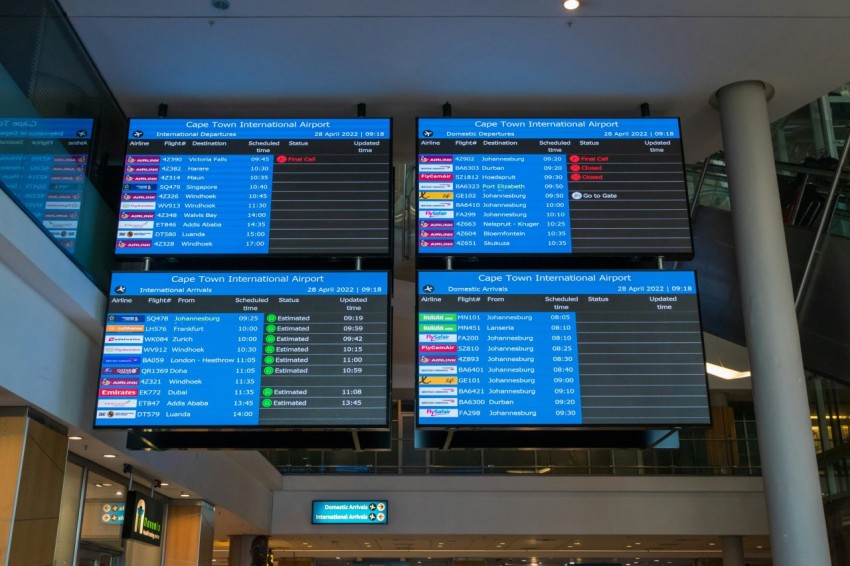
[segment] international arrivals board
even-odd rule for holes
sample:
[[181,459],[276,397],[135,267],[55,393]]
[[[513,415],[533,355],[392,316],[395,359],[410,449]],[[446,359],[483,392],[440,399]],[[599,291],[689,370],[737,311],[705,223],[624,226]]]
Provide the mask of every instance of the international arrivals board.
[[95,427],[209,428],[214,427],[386,427],[388,422],[389,276],[387,271],[327,272],[122,272],[113,274],[104,336]]
[[417,316],[417,425],[424,427],[465,427],[682,426],[711,424],[695,275],[692,271],[420,271],[418,275]]
[[84,202],[84,190],[91,151],[93,120],[89,118],[0,118],[0,184],[18,200],[23,208],[47,230],[60,246],[71,252],[75,250],[80,219]]
[[387,256],[391,250],[391,120],[383,118],[331,119],[136,119],[130,120],[115,252],[118,256],[255,255],[302,255]]
[[482,256],[503,255],[665,256],[687,258],[693,255],[680,128],[676,118],[600,119],[422,118],[418,119],[417,248],[420,255]]

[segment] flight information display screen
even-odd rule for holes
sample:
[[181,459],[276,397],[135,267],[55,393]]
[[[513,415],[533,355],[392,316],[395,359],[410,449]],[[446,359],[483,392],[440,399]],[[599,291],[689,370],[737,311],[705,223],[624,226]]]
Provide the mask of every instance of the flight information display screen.
[[92,142],[93,119],[85,118],[0,118],[0,184],[17,199],[28,213],[43,225],[60,246],[72,253],[75,248]]
[[323,254],[388,256],[391,231],[391,120],[360,118],[356,119],[134,119],[130,121],[115,252],[119,255],[173,255],[252,254],[303,255]]
[[388,422],[389,272],[138,272],[113,274],[105,330],[95,427],[386,427]]
[[693,255],[679,121],[675,118],[608,119],[503,119],[421,118],[418,122],[418,254],[447,255],[553,255],[562,254],[624,256],[657,255],[687,258]]
[[690,271],[486,271],[420,271],[418,276],[417,409],[418,425],[426,427],[499,426],[503,427],[646,426],[710,425],[708,395],[695,274]]

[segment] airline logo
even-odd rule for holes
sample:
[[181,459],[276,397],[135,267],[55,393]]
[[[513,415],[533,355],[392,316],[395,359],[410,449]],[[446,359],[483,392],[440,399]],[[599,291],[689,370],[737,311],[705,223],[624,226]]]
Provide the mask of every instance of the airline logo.
[[449,173],[453,172],[453,163],[420,163],[418,169],[420,173],[430,172],[434,172]]
[[112,323],[126,323],[141,322],[145,322],[145,315],[116,315],[114,314],[107,317],[107,322],[111,324]]
[[47,200],[80,200],[83,195],[79,192],[55,192],[47,194]]
[[118,222],[118,229],[123,230],[152,230],[154,227],[154,221],[152,220],[148,221],[144,220],[123,220]]
[[458,398],[432,398],[426,397],[419,399],[419,403],[420,407],[454,407],[458,406]]
[[119,230],[117,238],[122,239],[151,239],[153,236],[153,230]]
[[453,163],[453,155],[420,155],[419,160],[420,163]]
[[453,180],[453,174],[446,172],[439,173],[419,173],[419,181],[449,181]]
[[138,397],[138,389],[122,388],[113,389],[101,388],[99,390],[98,396],[106,398],[123,397]]
[[438,210],[443,209],[453,209],[453,202],[449,200],[423,200],[419,202],[419,208],[422,209]]
[[120,212],[119,217],[120,221],[127,220],[152,220],[156,217],[154,212]]
[[458,409],[436,408],[423,408],[425,409],[420,409],[419,414],[420,418],[458,418]]
[[453,183],[449,182],[420,182],[418,186],[420,191],[449,191],[453,190]]
[[81,201],[52,201],[48,200],[45,204],[45,209],[52,210],[79,210],[81,207]]
[[418,373],[428,375],[432,374],[437,375],[456,375],[458,372],[457,365],[428,365],[425,367],[420,367]]
[[424,229],[430,228],[431,229],[452,229],[454,226],[454,222],[451,220],[442,221],[440,220],[431,221],[433,220],[421,220],[419,223],[419,228]]
[[419,192],[419,200],[453,200],[453,192]]
[[141,358],[136,356],[104,356],[102,361],[103,365],[132,365],[141,363]]
[[419,230],[419,238],[454,238],[454,230]]
[[144,332],[144,325],[136,324],[108,324],[106,327],[106,332],[112,333],[113,332]]
[[437,396],[441,397],[452,396],[457,396],[457,387],[419,387],[418,391],[421,396]]
[[122,201],[120,208],[121,211],[144,210],[155,210],[156,206],[156,201]]
[[429,248],[427,247],[436,248],[451,248],[454,244],[454,240],[420,240],[419,245],[422,248]]
[[103,375],[115,376],[126,375],[137,375],[141,372],[139,367],[123,367],[103,366],[101,373]]
[[120,334],[115,334],[113,335],[106,335],[104,339],[104,344],[140,344],[144,342],[144,335]]
[[45,219],[78,219],[81,213],[71,211],[67,212],[63,211],[55,211],[53,212],[46,212],[44,216]]
[[49,229],[76,229],[78,225],[78,221],[74,220],[46,220],[42,222],[44,226]]
[[160,163],[160,156],[134,156],[128,156],[125,160],[126,163],[144,164],[155,163]]
[[103,377],[100,383],[101,387],[138,387],[139,383],[139,378],[117,378]]
[[155,183],[136,183],[134,184],[126,183],[121,187],[125,191],[131,190],[142,191],[156,191],[159,185]]
[[108,408],[114,408],[133,409],[137,408],[138,401],[135,399],[100,399],[97,404],[97,409]]
[[457,333],[426,333],[424,334],[419,334],[419,342],[431,343],[435,342],[456,343],[457,341]]
[[120,249],[146,249],[152,247],[152,240],[130,241],[119,240],[116,244],[116,247]]
[[125,173],[158,173],[160,168],[156,165],[129,165],[129,164],[125,166]]
[[458,348],[456,344],[429,344],[420,344],[419,348],[419,352],[424,353],[447,352],[457,352]]
[[136,419],[136,410],[98,410],[96,416],[97,419]]
[[149,201],[156,200],[157,196],[156,193],[137,193],[123,192],[122,195],[122,201]]
[[104,346],[103,353],[106,354],[142,354],[143,346],[135,346],[113,345],[108,346]]
[[50,230],[51,235],[55,238],[62,239],[60,238],[75,239],[77,234],[76,230]]
[[158,175],[149,175],[142,174],[138,175],[124,175],[124,182],[130,183],[139,182],[158,182]]
[[421,207],[418,215],[420,219],[454,219],[454,210],[421,210]]
[[458,385],[458,380],[457,376],[434,376],[424,375],[419,377],[419,385]]
[[419,357],[419,362],[422,364],[457,364],[457,356],[426,356],[424,355]]

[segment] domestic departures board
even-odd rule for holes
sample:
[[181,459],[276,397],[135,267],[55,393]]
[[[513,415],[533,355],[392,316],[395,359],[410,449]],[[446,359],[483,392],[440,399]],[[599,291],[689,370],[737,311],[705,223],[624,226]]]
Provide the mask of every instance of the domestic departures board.
[[389,286],[388,272],[141,272],[113,274],[99,379],[96,427],[184,427],[386,427],[388,418]]
[[0,118],[0,182],[21,204],[53,237],[59,245],[69,251],[75,251],[78,227],[84,203],[84,190],[91,151],[93,120],[86,118]]
[[609,427],[706,425],[710,423],[708,395],[695,275],[692,271],[578,271],[574,272],[522,271],[420,271],[418,276],[417,421],[422,427],[554,427],[603,426]]
[[674,118],[610,119],[509,119],[423,118],[418,120],[418,253],[428,255],[554,255],[657,256],[688,258],[693,254],[679,122]]
[[130,121],[115,252],[119,255],[312,255],[319,254],[388,256],[391,231],[391,123],[389,119],[135,119]]

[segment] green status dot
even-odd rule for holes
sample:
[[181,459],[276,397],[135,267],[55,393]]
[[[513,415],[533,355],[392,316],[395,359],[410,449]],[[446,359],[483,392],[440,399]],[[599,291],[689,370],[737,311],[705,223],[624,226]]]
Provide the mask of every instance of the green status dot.
[[264,349],[265,353],[266,353],[270,354],[275,352],[275,347],[273,346],[266,346]]
[[270,364],[274,363],[275,359],[273,356],[265,356],[263,362],[266,364]]
[[267,408],[272,406],[273,402],[272,400],[268,399],[263,399],[262,402],[262,406]]
[[266,375],[270,375],[274,374],[274,368],[272,367],[268,367],[268,366],[264,368],[263,369],[263,373]]
[[277,318],[277,315],[271,314],[270,314],[266,316],[267,323],[268,322],[275,322]]
[[263,396],[271,396],[273,393],[273,389],[268,387],[264,388],[263,388],[262,392]]
[[268,332],[270,333],[275,331],[277,326],[270,324],[265,327],[266,332]]
[[271,343],[275,342],[275,336],[271,335],[267,335],[265,338],[265,340],[267,343]]

